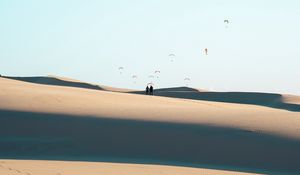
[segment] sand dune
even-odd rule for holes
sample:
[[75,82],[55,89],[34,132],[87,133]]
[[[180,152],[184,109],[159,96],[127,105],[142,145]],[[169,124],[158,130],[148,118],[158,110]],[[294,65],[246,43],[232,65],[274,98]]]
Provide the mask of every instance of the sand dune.
[[171,166],[151,165],[120,163],[87,162],[61,161],[51,161],[17,160],[0,160],[0,174],[7,175],[62,175],[66,174],[77,175],[97,175],[101,174],[108,175],[115,175],[119,174],[126,175],[147,175],[151,174],[156,175],[180,175],[178,174],[187,175],[214,175],[218,174],[227,175],[256,175],[253,173],[244,173],[232,171],[227,171],[215,170],[200,168],[177,167]]
[[292,104],[300,105],[300,96],[290,95],[284,95],[283,98],[283,100],[285,103]]
[[50,76],[45,76],[25,77],[18,77],[6,76],[2,76],[5,78],[22,81],[32,83],[47,85],[51,85],[62,86],[73,87],[90,89],[99,90],[103,90],[117,92],[129,92],[134,91],[129,89],[111,87],[102,85],[98,85],[89,83],[87,83],[77,80],[69,78],[64,77],[52,76],[48,75]]
[[[300,113],[275,108],[265,107],[261,104],[255,105],[251,104],[214,102],[207,100],[201,100],[197,97],[193,98],[189,95],[182,98],[179,93],[173,98],[104,91],[91,88],[66,87],[58,85],[43,85],[2,78],[0,78],[0,159],[35,159],[58,160],[103,161],[109,162],[148,163],[200,167],[209,167],[222,170],[237,170],[245,172],[267,173],[271,172],[299,174],[300,170],[299,164],[300,160]],[[296,104],[298,97],[290,97],[287,101]],[[164,91],[170,93],[170,89]],[[180,87],[177,91],[182,91]]]
[[84,83],[77,80],[67,78],[51,76],[44,77],[46,76],[32,77],[10,77],[4,76],[4,78],[7,78],[22,81],[33,83],[48,85],[64,86],[73,87],[85,88],[89,89],[93,89],[102,90],[102,88],[97,85],[93,85],[88,83]]
[[[174,88],[169,88],[159,89],[155,90],[155,95],[158,96],[170,97],[179,98],[210,101],[221,102],[233,103],[244,104],[250,104],[263,106],[300,112],[300,96],[278,94],[272,93],[246,92],[213,92],[186,87],[176,87]],[[39,84],[52,85],[65,86],[83,88],[108,91],[115,92],[120,92],[140,94],[144,94],[144,91],[136,91],[131,89],[127,89],[117,88],[101,85],[97,85],[91,84],[68,78],[63,77],[51,76],[44,77],[4,77],[6,78]]]
[[[263,106],[270,107],[274,108],[300,112],[300,97],[296,96],[270,93],[246,92],[214,92],[204,91],[196,89],[185,87],[179,87],[175,88],[158,89],[154,91],[156,96],[161,96],[179,98],[200,100],[231,103],[246,104],[250,104]],[[140,91],[136,91],[131,93],[143,94],[144,92]]]

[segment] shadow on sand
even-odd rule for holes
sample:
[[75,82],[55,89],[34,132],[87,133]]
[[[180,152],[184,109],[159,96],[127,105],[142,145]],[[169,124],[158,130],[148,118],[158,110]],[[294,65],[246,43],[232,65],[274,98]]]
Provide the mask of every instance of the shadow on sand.
[[[196,89],[185,87],[180,87],[176,88],[172,88],[158,89],[154,91],[154,95],[159,96],[179,98],[187,99],[200,100],[220,102],[234,103],[245,104],[250,104],[263,106],[292,111],[300,112],[300,104],[295,104],[285,103],[281,94],[266,93],[246,92],[210,92],[200,91]],[[140,94],[145,94],[141,91],[131,92],[133,93]]]
[[47,85],[65,86],[70,87],[84,88],[98,90],[103,90],[100,86],[96,85],[88,84],[90,83],[76,82],[68,81],[53,77],[38,76],[36,77],[15,77],[3,76],[1,77],[6,78],[16,80],[33,83]]
[[299,164],[300,160],[300,141],[268,135],[251,131],[202,125],[165,123],[161,122],[138,121],[130,120],[72,116],[56,114],[38,113],[0,110],[0,159],[32,159],[55,160],[103,161],[116,162],[161,164],[199,167],[261,173],[270,172],[279,172],[300,173],[300,168]]

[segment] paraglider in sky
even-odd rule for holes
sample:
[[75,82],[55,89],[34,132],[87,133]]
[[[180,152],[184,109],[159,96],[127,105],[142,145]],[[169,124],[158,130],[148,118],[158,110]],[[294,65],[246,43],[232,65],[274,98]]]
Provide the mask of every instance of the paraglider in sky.
[[132,80],[133,78],[134,83],[136,83],[136,79],[139,77],[136,75],[132,75]]
[[175,57],[175,54],[171,53],[170,55],[169,53],[169,57],[171,57],[171,62],[175,61],[174,60],[173,57]]
[[159,78],[160,70],[157,70],[153,73],[155,74],[157,78]]
[[120,73],[121,75],[122,73],[122,72],[124,69],[124,67],[119,67],[118,69]]
[[225,19],[224,22],[226,25],[225,27],[228,28],[229,20],[227,19]]
[[206,47],[204,50],[206,55],[208,55],[208,49]]
[[187,84],[191,81],[190,78],[186,77],[185,79],[184,77],[184,81],[186,84],[187,87],[189,85]]

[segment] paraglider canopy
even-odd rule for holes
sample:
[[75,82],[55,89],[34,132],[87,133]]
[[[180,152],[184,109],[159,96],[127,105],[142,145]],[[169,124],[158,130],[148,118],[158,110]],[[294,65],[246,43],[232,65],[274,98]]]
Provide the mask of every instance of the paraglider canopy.
[[191,79],[187,77],[185,78],[184,79],[185,84],[186,82],[186,86],[188,86],[188,81],[189,83]]
[[174,61],[172,57],[175,57],[175,54],[171,53],[170,55],[169,53],[169,57],[171,57],[171,61],[173,62]]
[[124,69],[124,67],[119,67],[118,69],[120,73],[121,75],[122,73],[122,72]]
[[228,28],[229,20],[227,19],[225,19],[224,22],[226,25],[225,27]]
[[224,22],[225,23],[229,24],[229,20],[225,19]]
[[153,73],[155,74],[157,78],[159,78],[160,70],[157,70]]
[[132,75],[133,82],[136,83],[136,79],[139,77],[136,75]]

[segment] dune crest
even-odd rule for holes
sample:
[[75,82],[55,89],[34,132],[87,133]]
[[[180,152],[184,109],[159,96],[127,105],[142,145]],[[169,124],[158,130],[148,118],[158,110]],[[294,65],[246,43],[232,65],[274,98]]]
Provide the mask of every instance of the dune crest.
[[258,173],[273,172],[299,174],[300,150],[300,113],[256,105],[239,104],[175,98],[171,98],[105,91],[86,88],[68,87],[57,85],[46,86],[36,83],[29,83],[0,77],[0,159],[19,159],[97,161],[105,161],[133,163],[176,165],[198,167],[208,165],[220,170],[239,170],[243,172],[251,172]]
[[[160,96],[178,98],[209,101],[218,102],[234,103],[241,104],[247,104],[256,105],[292,111],[300,112],[300,97],[296,96],[271,93],[247,92],[216,92],[200,90],[192,88],[186,87],[176,87],[174,88],[169,88],[159,89],[155,90],[155,95]],[[139,94],[143,94],[142,90],[133,92],[134,93]]]
[[[262,106],[293,111],[300,112],[300,97],[293,95],[287,95],[271,93],[249,92],[216,92],[208,91],[200,89],[196,89],[187,87],[176,87],[172,88],[155,89],[155,95],[158,96],[168,97],[207,101],[218,102],[234,103],[241,104],[249,104]],[[86,83],[76,80],[68,78],[55,76],[50,76],[44,77],[3,77],[6,78],[27,82],[48,85],[52,85],[83,88],[98,90],[102,90],[114,92],[119,92],[139,94],[144,94],[144,91],[137,91],[129,89],[116,88],[107,86],[90,84],[91,83]]]

